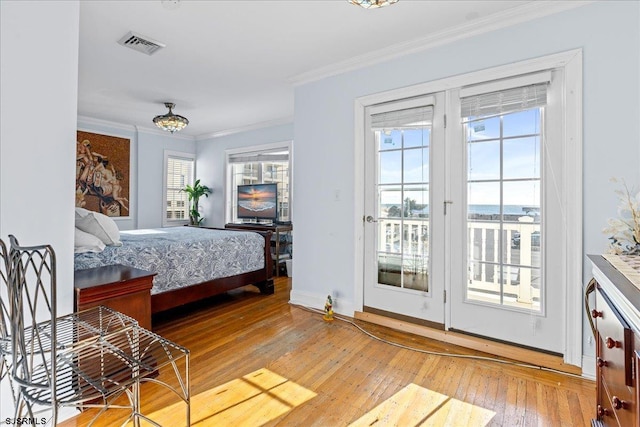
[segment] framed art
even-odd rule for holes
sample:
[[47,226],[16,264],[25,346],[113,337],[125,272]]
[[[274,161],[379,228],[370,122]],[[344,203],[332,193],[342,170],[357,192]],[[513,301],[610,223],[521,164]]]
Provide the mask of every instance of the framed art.
[[111,217],[128,217],[130,208],[130,140],[126,138],[99,134],[82,131],[77,131],[76,152],[76,193],[75,206],[102,213]]

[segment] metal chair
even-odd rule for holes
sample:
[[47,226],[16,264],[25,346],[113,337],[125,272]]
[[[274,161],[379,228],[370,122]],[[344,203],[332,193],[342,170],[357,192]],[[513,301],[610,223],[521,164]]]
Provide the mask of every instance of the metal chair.
[[10,303],[12,364],[12,380],[16,387],[15,418],[40,417],[46,413],[45,419],[53,425],[58,422],[59,407],[73,407],[83,409],[94,407],[100,408],[93,418],[91,424],[109,408],[124,408],[131,412],[123,424],[133,421],[136,426],[143,420],[157,426],[161,425],[141,412],[140,397],[140,382],[154,382],[174,393],[184,403],[187,427],[190,421],[189,354],[187,349],[143,328],[134,320],[120,313],[102,306],[63,316],[57,316],[56,299],[56,270],[55,251],[48,245],[25,247],[20,245],[14,236],[10,236],[11,248],[9,253],[8,294]]
[[[17,391],[15,406],[15,418],[44,419],[53,425],[57,424],[60,407],[67,406],[79,408],[98,406],[102,408],[96,418],[109,407],[130,408],[132,415],[139,406],[135,389],[139,380],[139,363],[109,343],[109,337],[125,334],[137,326],[136,322],[116,312],[101,307],[61,317],[57,317],[56,296],[56,260],[53,248],[48,245],[26,247],[20,246],[14,236],[10,236],[11,248],[9,255],[10,264],[8,278],[11,325],[12,379]],[[113,400],[126,395],[125,403],[114,404]]]
[[0,388],[6,381],[10,390],[13,406],[16,402],[16,394],[11,375],[11,338],[10,333],[11,321],[9,313],[9,307],[8,303],[9,299],[8,292],[9,292],[8,281],[9,263],[8,252],[5,244],[0,238]]

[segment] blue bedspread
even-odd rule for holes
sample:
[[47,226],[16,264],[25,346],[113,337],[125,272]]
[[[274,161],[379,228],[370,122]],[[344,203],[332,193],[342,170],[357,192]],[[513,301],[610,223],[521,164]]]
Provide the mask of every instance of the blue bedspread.
[[75,254],[75,270],[79,270],[114,264],[122,264],[157,273],[151,293],[155,294],[223,277],[231,276],[261,269],[264,265],[265,238],[254,232],[202,229],[194,227],[171,227],[165,228],[125,231],[121,232],[122,247],[108,246],[100,253],[89,253]]

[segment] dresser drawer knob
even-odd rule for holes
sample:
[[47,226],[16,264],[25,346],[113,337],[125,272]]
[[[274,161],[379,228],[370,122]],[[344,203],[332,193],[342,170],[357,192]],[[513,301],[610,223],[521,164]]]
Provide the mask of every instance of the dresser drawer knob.
[[595,309],[594,308],[591,312],[592,317],[595,318],[602,317],[602,312],[600,312]]
[[621,347],[621,343],[618,341],[617,341],[610,337],[607,337],[605,341],[606,345],[606,347],[610,349],[616,347]]
[[605,408],[600,405],[598,405],[597,408],[597,414],[599,418],[610,415],[610,414],[609,410]]
[[615,395],[612,399],[612,404],[613,408],[617,410],[625,408],[627,406],[626,402],[622,400],[616,396]]
[[603,359],[599,357],[597,359],[597,366],[602,368],[608,366],[608,363]]

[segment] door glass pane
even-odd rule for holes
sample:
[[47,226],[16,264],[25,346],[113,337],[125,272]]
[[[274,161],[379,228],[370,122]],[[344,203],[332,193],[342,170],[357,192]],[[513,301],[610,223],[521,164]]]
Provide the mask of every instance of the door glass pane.
[[540,178],[540,150],[539,137],[528,137],[526,138],[520,138],[508,139],[504,141],[504,170],[503,175],[505,179],[516,178]]
[[402,151],[398,150],[394,151],[379,152],[379,184],[400,183],[401,181],[402,171],[401,167],[402,163]]
[[402,198],[403,194],[401,185],[378,185],[378,192],[379,208],[378,212],[379,218],[400,218],[402,215],[402,211],[403,203]]
[[398,287],[402,287],[401,260],[401,255],[378,253],[378,283],[391,286]]
[[468,143],[468,178],[472,180],[500,179],[500,141],[478,141]]
[[[474,301],[530,311],[540,312],[542,307],[541,252],[542,247],[541,224],[541,161],[540,108],[485,119],[470,120],[466,125],[468,166],[467,203],[467,214],[468,282],[466,296],[468,301]],[[486,139],[482,140],[480,132],[485,134]]]
[[408,183],[415,183],[428,182],[429,176],[429,148],[419,148],[417,149],[412,149],[404,150],[404,161],[403,165],[404,173],[404,177],[403,182]]
[[430,145],[430,138],[431,134],[430,129],[408,129],[403,131],[404,140],[403,143],[404,148],[428,146]]
[[428,291],[429,236],[429,145],[431,130],[430,123],[423,122],[422,127],[417,127],[415,122],[406,128],[399,127],[375,131],[378,144],[378,174],[377,193],[378,197],[377,224],[377,241],[378,283],[408,290]]
[[467,142],[486,140],[489,139],[495,139],[500,137],[500,117],[494,117],[492,118],[476,118],[472,120],[466,130],[467,134]]
[[386,130],[381,132],[377,132],[376,138],[379,142],[379,150],[382,151],[396,149],[401,148],[402,144],[402,132],[399,130]]

